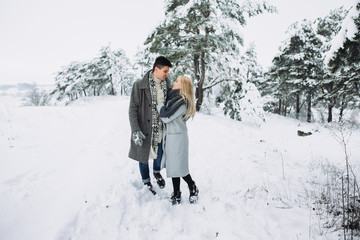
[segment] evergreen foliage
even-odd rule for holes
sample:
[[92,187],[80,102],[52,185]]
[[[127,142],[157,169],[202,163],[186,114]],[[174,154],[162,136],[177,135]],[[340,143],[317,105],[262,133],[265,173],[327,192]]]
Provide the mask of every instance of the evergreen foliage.
[[[293,108],[295,109],[295,117],[299,118],[300,112],[304,104],[307,103],[307,121],[311,121],[311,108],[317,104],[326,107],[328,112],[327,122],[333,121],[333,107],[339,108],[339,121],[341,121],[345,110],[360,107],[360,101],[359,78],[360,46],[360,1],[356,1],[356,3],[349,11],[341,7],[332,11],[323,18],[319,18],[313,23],[307,20],[295,23],[287,31],[288,37],[280,48],[280,52],[273,60],[273,64],[266,75],[267,82],[260,82],[260,88],[263,96],[272,96],[266,106],[267,109],[274,110],[280,114],[286,115],[290,113]],[[274,109],[275,103],[271,99],[278,99],[278,107]]]
[[342,116],[344,108],[359,108],[360,106],[360,56],[360,1],[356,1],[348,13],[344,20],[340,30],[331,42],[332,46],[328,53],[326,60],[327,67],[331,73],[336,76],[334,83],[334,90],[338,95],[341,101],[341,110],[340,119]]
[[68,97],[68,101],[72,101],[82,96],[117,95],[128,95],[134,78],[131,69],[129,61],[122,50],[112,51],[109,46],[103,48],[101,48],[99,56],[87,62],[74,62],[67,66],[63,67],[63,69],[57,73],[55,79],[56,83],[56,87],[51,94],[57,94],[58,100],[62,100],[64,97]]
[[323,60],[321,51],[322,43],[316,34],[313,29],[313,25],[309,20],[304,20],[301,22],[297,22],[290,26],[288,30],[289,37],[285,42],[278,55],[273,60],[273,65],[269,72],[271,81],[273,81],[277,86],[273,95],[279,99],[279,111],[286,116],[287,107],[295,104],[295,110],[296,118],[298,119],[302,104],[300,104],[301,98],[306,98],[308,105],[307,121],[310,122],[311,118],[311,101],[323,76]]
[[[316,25],[316,31],[323,43],[322,51],[324,56],[330,50],[331,46],[331,42],[334,37],[339,32],[341,28],[341,24],[348,12],[344,7],[341,7],[331,11],[328,15],[323,18],[318,18],[315,23]],[[320,93],[317,97],[316,101],[323,103],[327,106],[328,114],[327,121],[332,123],[333,117],[333,108],[340,100],[338,96],[338,90],[335,83],[336,83],[337,76],[329,71],[325,70],[323,79],[320,85]]]
[[133,69],[135,70],[137,79],[139,79],[143,77],[147,71],[149,71],[153,66],[154,60],[157,57],[149,52],[139,48],[137,51],[137,52],[134,57],[134,64]]
[[258,125],[265,120],[261,102],[260,99],[260,94],[256,86],[256,84],[261,87],[261,79],[263,79],[263,72],[262,68],[258,63],[254,44],[251,44],[249,48],[241,58],[237,81],[226,81],[221,84],[221,90],[216,99],[217,103],[224,103],[223,109],[225,115],[229,115],[233,119],[241,121],[243,120],[250,121]]
[[237,0],[207,0],[203,1],[197,0],[166,0],[166,18],[149,36],[145,42],[148,51],[166,56],[173,62],[179,73],[188,74],[194,79],[194,83],[196,87],[196,108],[198,112],[201,107],[203,99],[203,92],[207,82],[211,85],[216,81],[222,81],[225,79],[236,79],[237,63],[239,63],[240,47],[243,42],[240,32],[241,27],[245,25],[247,17],[252,17],[265,12],[274,12],[275,8],[262,1],[245,1],[240,4]]

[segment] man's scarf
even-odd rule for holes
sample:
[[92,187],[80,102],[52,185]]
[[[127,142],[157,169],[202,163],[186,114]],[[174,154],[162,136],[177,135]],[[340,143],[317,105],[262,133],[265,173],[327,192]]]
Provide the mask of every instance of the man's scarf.
[[[149,74],[149,82],[151,95],[152,107],[152,123],[151,142],[151,146],[156,154],[157,154],[158,147],[158,143],[162,141],[160,140],[159,142],[159,134],[161,130],[162,132],[162,121],[159,119],[157,110],[156,105],[157,107],[157,92],[154,79],[153,72],[152,70]],[[160,82],[161,87],[162,91],[163,89],[164,97],[166,97],[167,93],[166,81],[164,80]]]
[[182,97],[182,96],[179,95],[180,90],[178,89],[174,90],[171,90],[168,97],[167,98],[165,106],[160,109],[160,113],[159,116],[164,118],[167,117],[171,117],[185,102]]

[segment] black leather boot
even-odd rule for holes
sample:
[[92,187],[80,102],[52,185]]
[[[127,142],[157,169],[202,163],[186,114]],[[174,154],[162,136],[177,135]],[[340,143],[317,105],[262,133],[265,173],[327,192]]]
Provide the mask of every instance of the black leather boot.
[[160,173],[154,173],[154,176],[158,185],[160,189],[163,189],[165,186],[165,181]]
[[192,203],[196,203],[198,200],[198,195],[199,191],[194,181],[193,185],[189,186],[190,195],[189,198],[189,202]]
[[153,189],[153,184],[152,186],[151,182],[147,182],[149,183],[144,183],[144,185],[148,187],[149,191],[153,193],[155,196],[156,194],[156,193]]
[[170,200],[172,204],[173,205],[182,203],[181,202],[181,192],[179,191],[176,193],[172,193],[172,195],[170,199]]

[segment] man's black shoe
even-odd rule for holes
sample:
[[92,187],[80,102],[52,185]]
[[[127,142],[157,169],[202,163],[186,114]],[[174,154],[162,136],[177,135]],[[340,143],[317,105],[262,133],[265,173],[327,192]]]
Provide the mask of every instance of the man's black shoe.
[[154,173],[154,176],[158,185],[160,189],[163,189],[165,186],[165,181],[160,173]]
[[156,194],[156,193],[153,189],[153,187],[151,183],[152,182],[147,182],[149,183],[144,183],[144,185],[148,187],[149,191],[151,191],[155,196]]

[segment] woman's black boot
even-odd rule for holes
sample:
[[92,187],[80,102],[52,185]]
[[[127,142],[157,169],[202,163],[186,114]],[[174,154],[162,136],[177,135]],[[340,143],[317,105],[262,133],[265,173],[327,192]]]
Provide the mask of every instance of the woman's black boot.
[[182,203],[181,202],[181,192],[179,191],[175,192],[177,193],[172,193],[172,195],[170,199],[170,200],[172,204],[173,205]]
[[190,194],[189,198],[189,202],[192,203],[196,203],[198,200],[198,195],[199,191],[194,181],[193,184],[190,186],[189,187]]

